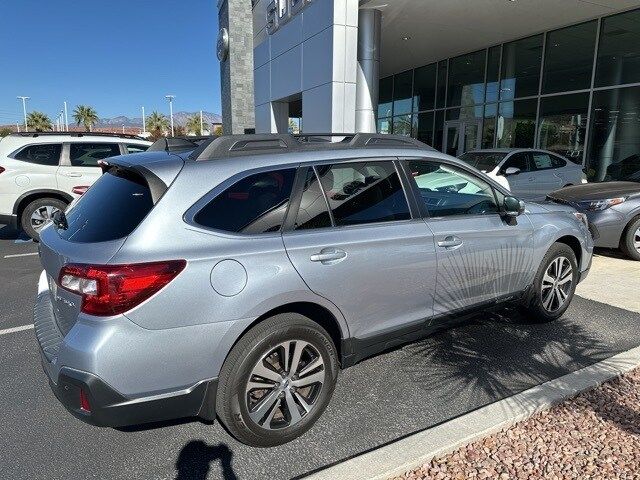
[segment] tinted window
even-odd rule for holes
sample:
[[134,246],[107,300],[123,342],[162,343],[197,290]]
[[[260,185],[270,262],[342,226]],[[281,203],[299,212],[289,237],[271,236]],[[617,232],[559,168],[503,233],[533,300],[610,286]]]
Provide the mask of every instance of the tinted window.
[[408,161],[409,167],[412,175],[417,184],[421,197],[428,209],[430,216],[435,217],[466,215],[481,215],[499,213],[493,189],[488,183],[461,169],[433,161]]
[[99,143],[70,143],[70,161],[73,166],[97,166],[99,161],[110,157],[120,155],[119,144]]
[[590,22],[550,32],[547,36],[543,83],[543,93],[550,93],[585,89],[590,87],[596,37],[597,21]]
[[430,110],[434,108],[437,66],[435,63],[417,69],[415,70],[414,79],[414,111]]
[[505,100],[534,95],[538,94],[543,38],[542,34],[509,43],[504,45],[502,59],[502,76],[500,94],[500,99]]
[[426,113],[414,114],[413,119],[414,119],[413,136],[419,140],[429,145],[433,145],[434,123],[434,112],[428,112]]
[[505,102],[500,104],[497,131],[497,146],[501,148],[532,148],[534,145],[536,125],[537,106],[538,102],[536,98],[511,102]]
[[461,160],[479,170],[489,172],[495,169],[500,162],[504,159],[506,155],[505,153],[491,152],[469,152],[464,154],[460,158]]
[[486,76],[486,102],[497,102],[499,98],[499,82],[501,47],[497,46],[489,49]]
[[589,93],[579,94],[563,95],[545,98],[541,99],[540,112],[539,142],[537,148],[548,150],[571,158],[582,159],[585,144]]
[[530,161],[530,153],[517,153],[511,156],[505,163],[502,168],[502,171],[504,171],[508,168],[518,168],[522,172],[527,172],[531,170]]
[[123,238],[132,232],[153,207],[152,196],[147,184],[142,178],[129,172],[117,171],[112,170],[101,176],[93,185],[66,214],[68,226],[67,230],[57,230],[61,237],[70,241],[84,243],[101,242]]
[[545,169],[554,168],[553,162],[550,155],[542,152],[533,152],[532,154],[533,162],[535,169],[540,170]]
[[447,72],[447,61],[443,60],[438,63],[437,84],[437,90],[436,94],[437,100],[437,108],[444,107],[446,102],[446,88],[448,75]]
[[284,169],[254,174],[240,180],[217,196],[195,215],[195,220],[198,224],[211,228],[231,232],[254,234],[279,231],[283,223],[290,196],[296,169]]
[[394,76],[393,93],[393,114],[396,115],[407,114],[411,112],[412,108],[412,94],[413,70],[408,71]]
[[483,103],[484,99],[484,89],[485,65],[486,51],[483,50],[473,53],[450,59],[449,69],[448,106],[461,106],[473,105]]
[[600,42],[598,53],[596,76],[596,86],[604,86],[640,82],[640,9],[605,18],[602,22]]
[[393,94],[393,77],[391,76],[380,80],[379,85],[378,117],[387,117],[392,116]]
[[134,153],[138,153],[145,152],[148,148],[148,146],[144,145],[143,145],[130,144],[126,145],[127,152],[130,154]]
[[496,132],[497,104],[489,104],[485,106],[484,113],[483,133],[482,134],[481,146],[486,149],[494,147]]
[[411,115],[400,115],[402,116],[397,116],[393,118],[393,134],[398,135],[411,136],[411,126],[412,124]]
[[61,149],[61,144],[40,144],[38,145],[32,145],[26,147],[16,154],[14,158],[20,160],[41,165],[56,166],[59,164]]
[[326,201],[318,180],[313,169],[308,169],[307,175],[296,220],[294,227],[295,230],[302,230],[329,227],[331,226],[331,221]]
[[337,226],[342,226],[410,219],[409,209],[398,175],[392,162],[365,162],[323,166],[318,168],[321,185],[325,192]]

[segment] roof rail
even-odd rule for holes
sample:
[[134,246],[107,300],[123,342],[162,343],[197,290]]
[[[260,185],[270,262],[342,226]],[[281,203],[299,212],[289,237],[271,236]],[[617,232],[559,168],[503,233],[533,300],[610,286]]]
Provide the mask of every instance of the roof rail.
[[218,137],[216,136],[179,136],[175,137],[163,137],[157,140],[149,147],[148,151],[160,151],[173,152],[194,150],[204,143],[205,143]]
[[10,136],[31,137],[35,138],[41,136],[69,136],[73,137],[94,136],[105,136],[141,140],[146,140],[139,136],[131,134],[116,133],[100,132],[77,132],[71,131],[69,132],[14,132],[10,134]]
[[[359,147],[392,147],[415,148],[434,150],[431,147],[413,138],[395,135],[364,133],[340,133],[314,133],[312,134],[253,134],[223,135],[209,142],[205,142],[192,152],[189,158],[193,160],[207,160],[254,154],[280,153],[313,149]],[[341,141],[335,142],[330,140],[336,137],[344,137]]]

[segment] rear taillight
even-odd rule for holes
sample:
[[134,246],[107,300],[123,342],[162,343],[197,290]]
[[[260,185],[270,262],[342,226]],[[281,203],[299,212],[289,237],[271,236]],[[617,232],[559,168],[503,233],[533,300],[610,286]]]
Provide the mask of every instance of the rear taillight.
[[79,395],[79,401],[80,409],[85,412],[90,413],[91,413],[91,409],[88,397],[84,390],[80,388]]
[[175,278],[186,266],[186,260],[175,260],[170,261],[124,265],[98,265],[72,264],[66,265],[61,269],[58,281],[60,287],[82,296],[82,311],[88,314],[99,316],[117,315],[130,310],[155,294]]
[[72,188],[72,192],[75,194],[80,195],[82,195],[88,190],[89,186],[76,186]]

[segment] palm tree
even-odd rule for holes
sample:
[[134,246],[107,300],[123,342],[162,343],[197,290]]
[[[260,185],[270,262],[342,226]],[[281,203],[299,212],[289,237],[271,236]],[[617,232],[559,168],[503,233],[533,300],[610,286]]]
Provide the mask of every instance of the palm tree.
[[32,111],[27,116],[27,125],[29,129],[39,132],[47,131],[52,129],[52,124],[50,118],[46,114],[36,111]]
[[199,114],[193,114],[195,115],[189,117],[187,120],[186,125],[186,129],[188,133],[192,133],[196,135],[201,135],[201,131],[200,118]]
[[159,136],[169,129],[169,121],[166,116],[156,111],[154,111],[147,117],[146,121],[146,125],[149,131]]
[[87,131],[91,131],[91,127],[98,122],[99,119],[96,111],[92,107],[85,105],[77,105],[73,113],[73,117],[78,125],[83,125]]

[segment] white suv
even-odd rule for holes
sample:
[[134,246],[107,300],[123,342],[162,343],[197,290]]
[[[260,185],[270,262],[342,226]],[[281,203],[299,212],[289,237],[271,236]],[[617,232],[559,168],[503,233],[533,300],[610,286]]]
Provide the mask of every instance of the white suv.
[[38,240],[40,229],[56,210],[62,210],[75,198],[79,196],[100,177],[101,171],[98,161],[112,156],[145,151],[152,143],[135,136],[110,134],[72,132],[68,133],[20,133],[12,134],[0,139],[0,224],[8,224],[16,228],[21,227],[33,240]]

